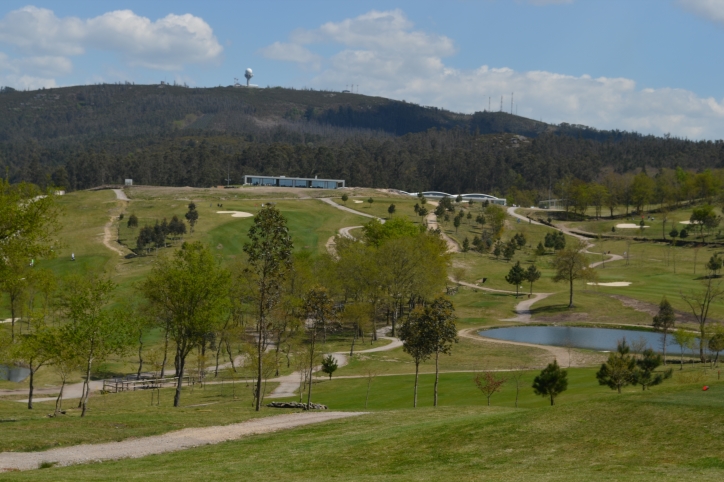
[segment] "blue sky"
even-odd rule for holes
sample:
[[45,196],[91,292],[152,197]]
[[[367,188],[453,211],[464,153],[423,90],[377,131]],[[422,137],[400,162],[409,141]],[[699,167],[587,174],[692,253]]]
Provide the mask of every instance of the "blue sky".
[[359,93],[395,98],[469,113],[488,108],[488,98],[496,111],[502,94],[506,111],[513,91],[517,114],[555,123],[565,122],[693,138],[724,138],[724,55],[720,47],[724,38],[724,0],[603,0],[349,1],[128,1],[39,0],[32,3],[6,0],[0,4],[0,84],[22,89],[118,81],[155,84],[161,80],[184,82],[193,86],[229,85],[249,67],[255,71],[254,83],[261,85],[345,89],[350,84],[359,85]]

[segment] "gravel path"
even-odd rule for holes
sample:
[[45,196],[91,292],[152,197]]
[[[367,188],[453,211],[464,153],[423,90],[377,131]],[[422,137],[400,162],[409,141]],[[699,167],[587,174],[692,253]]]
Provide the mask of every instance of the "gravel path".
[[[454,253],[457,252],[461,252],[461,249],[457,242],[450,238],[441,228],[441,234],[443,238],[447,244],[448,248],[448,252]],[[429,229],[437,229],[439,226],[436,214],[432,210],[425,218]],[[434,207],[437,207],[439,203],[432,201],[428,201],[428,205],[429,204]]]
[[[364,226],[351,226],[347,227],[339,228],[338,235],[350,239],[355,239],[355,237],[349,232],[353,229],[359,229]],[[330,237],[326,243],[325,247],[328,253],[334,257],[336,257],[335,241],[336,235]]]
[[[108,222],[104,227],[103,244],[109,249],[115,252],[120,256],[124,256],[130,253],[130,250],[124,251],[122,247],[113,241],[114,236],[112,231],[113,223],[115,219],[115,216],[111,216]],[[130,200],[122,189],[113,189],[117,199],[123,201],[130,201]]]
[[185,429],[160,435],[122,441],[97,444],[87,444],[70,447],[57,448],[42,452],[8,452],[0,453],[0,471],[25,470],[37,469],[42,462],[54,462],[61,466],[128,458],[138,458],[150,455],[182,450],[204,445],[215,444],[251,435],[260,434],[338,419],[362,415],[367,412],[337,412],[321,411],[286,414],[256,419],[229,425]]
[[112,189],[115,194],[117,199],[119,200],[126,201],[130,201],[125,192],[121,189]]
[[331,206],[344,211],[354,214],[370,218],[377,219],[383,223],[385,222],[385,220],[376,216],[369,214],[363,213],[359,211],[335,203],[332,199],[328,198],[319,198],[319,200]]
[[[289,398],[297,395],[296,391],[300,385],[300,372],[293,372],[292,374],[268,380],[271,382],[278,382],[279,384],[266,398]],[[392,342],[386,345],[365,350],[355,350],[356,354],[379,352],[392,350],[402,346],[402,342],[397,338],[389,337],[381,335],[380,332],[384,333],[387,329],[386,327],[378,330],[378,338],[390,340]],[[339,368],[348,364],[348,352],[337,352],[332,354],[337,362]]]

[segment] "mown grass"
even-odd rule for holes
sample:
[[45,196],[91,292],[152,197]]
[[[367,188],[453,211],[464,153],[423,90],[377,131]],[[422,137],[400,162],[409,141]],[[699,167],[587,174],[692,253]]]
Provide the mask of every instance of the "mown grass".
[[[54,413],[55,402],[36,402],[30,411],[24,403],[8,400],[0,400],[0,451],[37,451],[54,447],[122,440],[131,437],[142,437],[189,427],[197,427],[233,423],[255,417],[278,413],[269,410],[259,413],[254,411],[252,405],[252,384],[238,376],[233,385],[231,379],[226,379],[224,384],[208,383],[203,387],[183,387],[180,408],[173,408],[174,388],[160,389],[160,405],[151,404],[151,390],[145,390],[102,395],[97,393],[91,396],[87,416],[80,419],[80,410],[76,408],[79,400],[67,400],[62,403],[67,414],[48,419],[46,415]],[[269,382],[264,393],[269,393],[278,384]]]
[[[8,480],[95,480],[120,476],[129,479],[216,479],[234,477],[268,480],[436,480],[717,480],[724,471],[721,411],[724,406],[724,384],[713,380],[710,391],[702,393],[700,384],[681,380],[643,392],[633,388],[620,395],[596,384],[591,370],[570,370],[570,387],[553,408],[529,389],[531,373],[523,381],[518,410],[513,407],[513,392],[509,384],[492,398],[493,407],[487,407],[471,381],[471,374],[441,376],[441,407],[431,408],[430,376],[424,376],[419,409],[403,408],[411,406],[411,378],[394,386],[386,380],[401,377],[379,377],[373,380],[368,409],[371,414],[164,455],[99,464],[48,469],[7,475]],[[366,380],[339,380],[319,385],[317,400],[331,403],[333,408],[358,409],[363,408]]]

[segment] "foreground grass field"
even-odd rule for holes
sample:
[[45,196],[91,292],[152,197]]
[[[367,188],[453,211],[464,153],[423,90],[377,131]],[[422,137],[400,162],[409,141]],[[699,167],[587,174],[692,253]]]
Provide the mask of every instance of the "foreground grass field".
[[[132,460],[91,465],[49,469],[4,475],[5,480],[99,480],[113,478],[166,480],[207,480],[237,478],[264,480],[500,480],[716,480],[724,475],[722,425],[719,420],[724,404],[724,384],[711,380],[711,390],[702,393],[703,371],[696,383],[684,377],[646,392],[633,388],[620,395],[596,385],[592,370],[571,370],[570,390],[559,397],[556,406],[550,407],[545,399],[532,395],[529,374],[523,381],[519,409],[513,408],[514,390],[507,384],[503,393],[493,396],[493,407],[484,407],[484,400],[472,384],[471,375],[444,375],[441,382],[442,407],[401,408],[411,403],[411,378],[393,386],[382,377],[374,379],[368,415],[181,452]],[[362,380],[339,380],[319,385],[319,399],[339,408],[362,410],[366,383]],[[431,401],[430,376],[425,376],[420,397],[426,405]]]

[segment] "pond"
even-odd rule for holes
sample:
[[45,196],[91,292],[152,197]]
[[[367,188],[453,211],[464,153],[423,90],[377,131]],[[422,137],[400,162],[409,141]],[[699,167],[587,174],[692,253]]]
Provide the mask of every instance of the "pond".
[[[646,348],[652,348],[658,351],[662,350],[663,334],[645,331],[599,328],[574,327],[556,326],[514,326],[516,327],[498,328],[478,332],[482,336],[497,339],[535,344],[559,346],[564,347],[568,346],[603,351],[612,351],[616,349],[618,341],[625,337],[629,345],[642,339],[646,340],[647,344]],[[667,351],[679,353],[680,348],[674,341],[670,333],[667,339]]]
[[0,365],[0,380],[6,380],[14,382],[22,382],[29,376],[30,372],[29,368],[19,367],[10,367],[6,365]]

